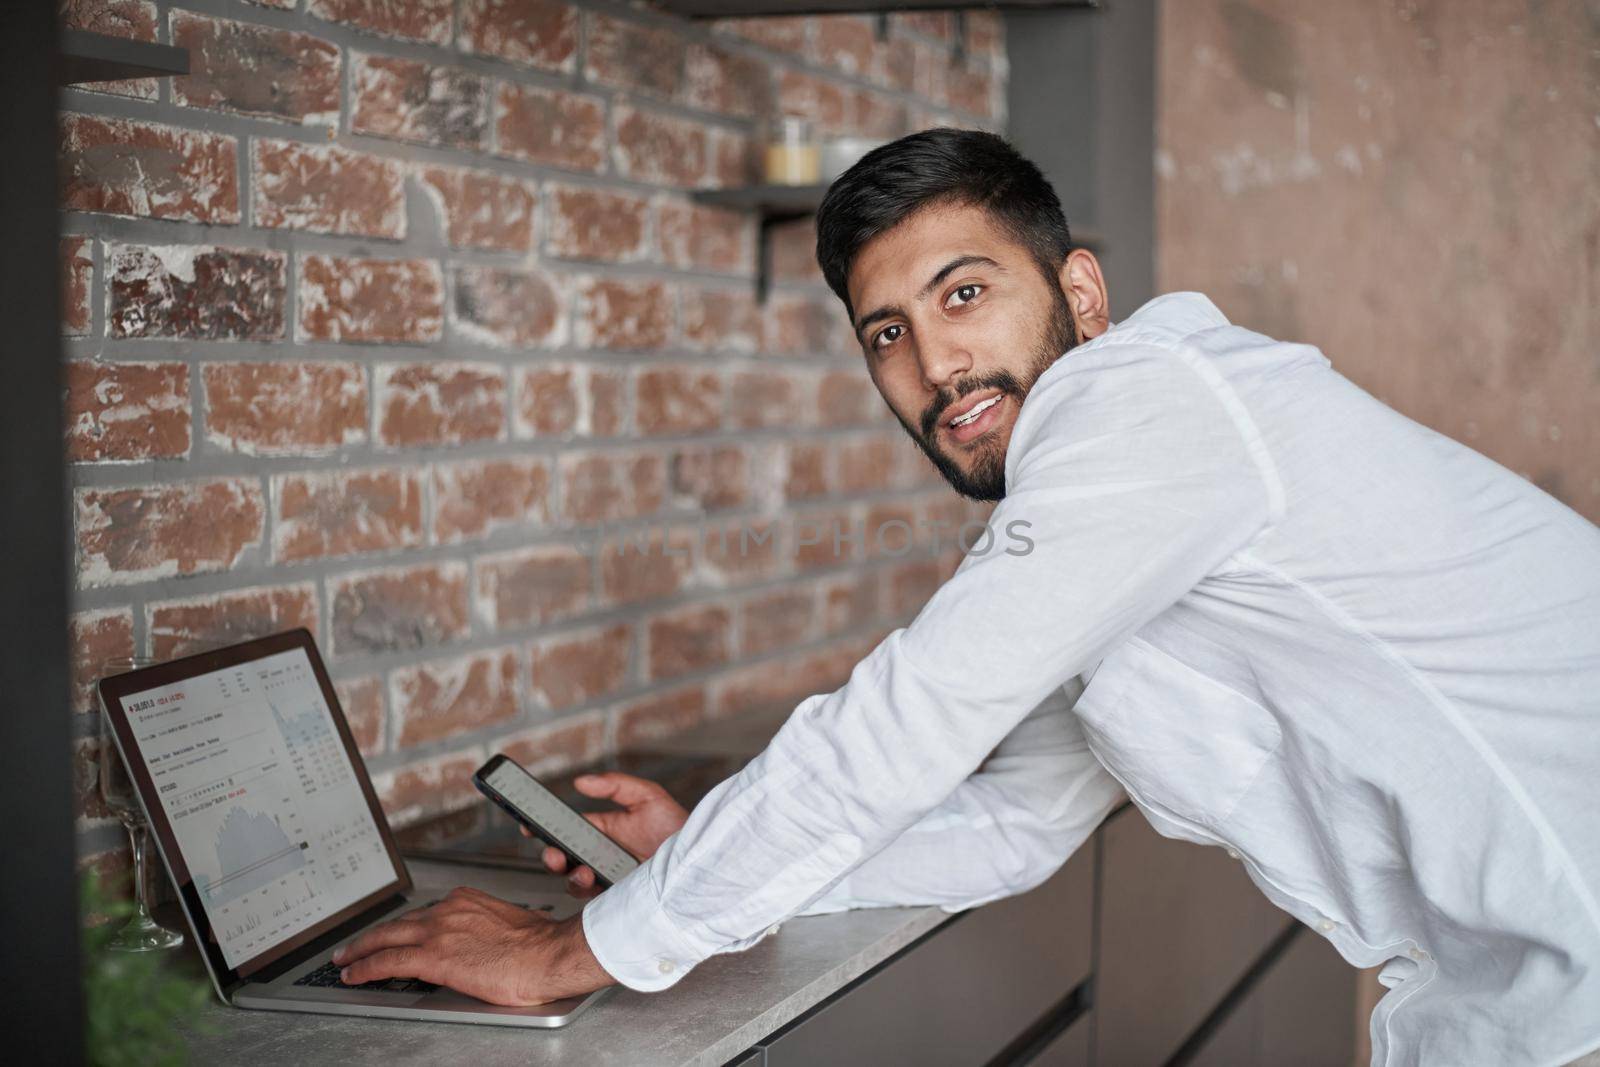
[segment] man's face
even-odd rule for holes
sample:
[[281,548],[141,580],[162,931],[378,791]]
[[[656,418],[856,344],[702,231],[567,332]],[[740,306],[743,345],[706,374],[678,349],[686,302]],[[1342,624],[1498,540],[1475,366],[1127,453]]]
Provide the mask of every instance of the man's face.
[[1040,374],[1082,339],[1062,285],[1043,274],[1025,247],[1015,243],[978,207],[925,208],[867,244],[853,262],[847,283],[857,331],[873,380],[904,428],[959,494],[992,502],[1005,496],[1004,464],[1011,433],[1022,402]]

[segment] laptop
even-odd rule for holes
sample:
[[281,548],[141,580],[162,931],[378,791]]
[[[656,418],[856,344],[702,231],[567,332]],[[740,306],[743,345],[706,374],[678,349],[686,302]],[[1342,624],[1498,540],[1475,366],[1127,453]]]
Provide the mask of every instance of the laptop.
[[[98,686],[101,703],[210,978],[223,1002],[243,1008],[531,1027],[558,1027],[570,1022],[607,990],[535,1007],[503,1007],[412,979],[395,979],[353,987],[341,984],[330,953],[367,927],[429,902],[416,894],[311,634],[303,628],[102,679]],[[471,884],[472,868],[464,868],[463,882]]]

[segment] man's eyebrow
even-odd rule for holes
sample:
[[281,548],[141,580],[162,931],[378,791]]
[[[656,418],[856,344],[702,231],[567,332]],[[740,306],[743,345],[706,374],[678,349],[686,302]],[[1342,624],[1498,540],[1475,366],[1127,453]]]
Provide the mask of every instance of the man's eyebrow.
[[[939,269],[916,295],[917,300],[922,300],[951,274],[964,267],[975,265],[983,265],[998,269],[1003,269],[1000,264],[986,256],[975,254],[966,254],[954,258]],[[877,321],[897,315],[905,316],[904,309],[898,305],[884,305],[862,316],[855,325],[855,332],[859,343],[865,329]]]

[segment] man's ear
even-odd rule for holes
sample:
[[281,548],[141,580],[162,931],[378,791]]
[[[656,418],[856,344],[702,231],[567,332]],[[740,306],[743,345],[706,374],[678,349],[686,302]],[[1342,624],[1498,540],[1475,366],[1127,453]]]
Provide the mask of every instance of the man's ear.
[[1081,337],[1085,342],[1106,332],[1110,325],[1108,296],[1100,267],[1094,255],[1086,249],[1072,249],[1060,268],[1059,281]]

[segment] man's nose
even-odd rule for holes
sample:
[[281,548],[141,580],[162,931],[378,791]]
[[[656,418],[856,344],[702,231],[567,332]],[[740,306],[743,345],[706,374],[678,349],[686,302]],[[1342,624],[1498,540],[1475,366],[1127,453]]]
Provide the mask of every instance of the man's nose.
[[936,341],[922,345],[920,352],[922,373],[926,385],[933,390],[952,387],[957,379],[971,372],[973,363],[970,352],[960,344]]

